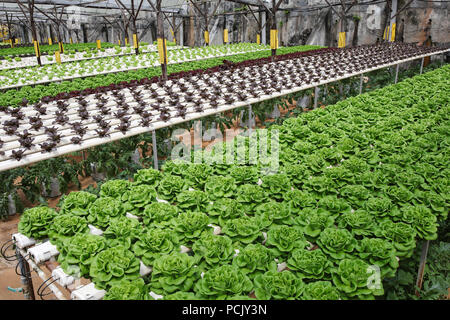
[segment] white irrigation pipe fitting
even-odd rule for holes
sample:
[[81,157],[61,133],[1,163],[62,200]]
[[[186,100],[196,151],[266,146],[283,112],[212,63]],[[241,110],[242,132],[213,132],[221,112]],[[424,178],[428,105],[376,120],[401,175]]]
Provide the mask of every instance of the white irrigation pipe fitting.
[[[347,78],[408,61],[410,61],[427,56],[439,54],[449,51],[450,49],[446,49],[440,51],[432,52],[406,59],[400,60],[355,72],[347,73],[331,79],[321,80],[297,87],[268,94],[261,93],[260,98],[251,98],[231,104],[224,104],[214,109],[210,104],[204,104],[203,112],[195,112],[187,113],[185,118],[178,117],[172,118],[165,122],[160,120],[152,121],[149,127],[145,127],[139,126],[139,117],[135,114],[128,114],[132,116],[130,129],[124,134],[117,130],[111,130],[109,137],[100,138],[96,133],[86,134],[80,145],[75,145],[70,142],[68,138],[77,134],[62,138],[57,150],[42,154],[37,150],[27,150],[24,154],[27,156],[19,161],[11,159],[6,156],[0,156],[0,171],[2,171],[22,166],[68,153],[78,151],[124,138],[166,127],[230,110],[236,108],[263,101],[283,96],[289,94]],[[3,149],[12,150],[17,144],[12,147],[7,139]],[[32,107],[26,107],[24,111],[27,114],[32,112]],[[268,64],[271,65],[289,64],[285,61]],[[131,97],[128,89],[122,89],[126,96]],[[120,120],[112,120],[111,126],[118,124]],[[87,124],[88,128],[94,130],[92,122]],[[69,127],[66,125],[64,130],[70,131]],[[41,136],[36,142],[43,141]],[[148,104],[156,100],[149,99]],[[158,86],[154,82],[151,87]],[[187,110],[193,110],[191,105]],[[220,103],[226,102],[221,98]],[[168,109],[173,110],[176,108],[172,107]],[[265,65],[266,69],[271,67]],[[39,135],[44,136],[41,132]],[[146,86],[139,86],[142,88]],[[163,89],[156,89],[161,91]],[[145,89],[141,90],[145,92]]]
[[103,231],[90,224],[88,226],[90,230],[90,234],[94,235],[101,236],[103,235]]
[[277,270],[278,272],[282,272],[283,270],[287,269],[287,263],[285,262],[281,262],[283,263],[278,263],[277,266]]
[[213,228],[213,234],[216,235],[220,235],[222,232],[222,230],[220,226],[217,226],[212,224],[208,224],[209,227]]
[[152,272],[152,267],[146,266],[141,260],[140,262],[140,270],[139,272],[141,276],[142,277],[146,276]]
[[16,246],[20,249],[24,249],[33,245],[36,244],[36,240],[32,238],[30,238],[20,233],[16,233],[12,235],[12,239],[14,240]]
[[37,245],[27,250],[27,252],[37,264],[48,260],[53,257],[57,256],[59,253],[56,246],[50,243],[50,240],[45,242]]
[[74,283],[75,281],[75,277],[64,272],[64,270],[60,267],[62,266],[59,266],[53,270],[51,275],[54,280],[63,287],[67,287]]
[[95,288],[95,284],[91,282],[91,283],[73,291],[71,294],[71,299],[74,300],[101,300],[107,292],[104,290],[100,290]]
[[187,247],[183,245],[180,245],[180,253],[187,253],[191,251],[192,249]]
[[155,299],[156,300],[164,299],[163,298],[164,296],[163,295],[159,295],[155,293],[152,291],[151,292],[150,290],[149,295]]

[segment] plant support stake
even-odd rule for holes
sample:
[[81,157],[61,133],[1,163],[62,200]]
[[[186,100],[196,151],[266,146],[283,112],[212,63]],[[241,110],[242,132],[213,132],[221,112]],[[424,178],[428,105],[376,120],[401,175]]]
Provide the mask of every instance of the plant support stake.
[[398,81],[399,66],[401,64],[397,64],[396,67],[395,82],[396,84]]
[[421,62],[420,70],[420,74],[424,73],[423,72],[424,61],[424,57],[422,57]]
[[316,109],[317,107],[318,101],[319,89],[316,85],[314,93],[314,107],[312,108]]
[[248,135],[250,138],[252,131],[252,106],[250,103],[249,108],[248,112],[249,112],[248,118],[249,116],[248,121],[248,127],[249,135]]
[[156,133],[154,129],[152,132],[152,140],[153,150],[154,168],[156,170],[158,170],[158,163],[157,148],[156,137]]
[[422,250],[421,255],[420,262],[417,279],[416,284],[416,289],[415,293],[418,298],[420,295],[419,291],[422,287],[426,261],[429,247],[430,240],[427,240],[422,246]]
[[359,90],[359,94],[360,94],[362,93],[363,79],[364,74],[362,73],[360,76]]

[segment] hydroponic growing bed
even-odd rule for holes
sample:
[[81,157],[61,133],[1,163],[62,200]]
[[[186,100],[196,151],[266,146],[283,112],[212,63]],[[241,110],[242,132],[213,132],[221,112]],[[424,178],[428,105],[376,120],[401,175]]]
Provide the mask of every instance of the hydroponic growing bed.
[[[219,144],[210,152],[202,152],[205,164],[167,162],[161,171],[146,169],[139,171],[132,182],[124,180],[110,180],[102,185],[99,196],[83,191],[67,194],[58,212],[45,206],[26,210],[21,218],[18,232],[36,239],[49,238],[59,252],[58,260],[66,273],[75,268],[92,280],[99,289],[105,289],[104,299],[369,299],[384,295],[381,280],[395,275],[399,261],[411,255],[419,239],[431,240],[436,238],[437,222],[448,218],[449,202],[449,93],[450,66],[442,68],[388,87],[345,100],[327,108],[313,110],[269,128],[270,136],[278,132],[280,168],[270,175],[260,170],[268,164],[262,161],[255,165],[223,164],[226,148]],[[241,137],[233,142],[239,156],[245,155],[250,140],[254,142],[263,131],[256,130],[251,137]],[[142,265],[152,272],[142,277]]]
[[[36,85],[50,83],[56,81],[67,80],[126,71],[143,69],[160,65],[158,52],[149,52],[138,55],[120,55],[95,59],[84,60],[61,64],[47,64],[42,67],[41,66],[0,70],[0,89],[5,89],[18,88],[28,85]],[[269,46],[263,46],[247,43],[232,44],[233,45],[172,50],[168,50],[168,64],[178,63],[232,55],[244,53],[255,52],[265,50],[269,50]]]
[[441,48],[427,48],[404,44],[382,44],[344,49],[323,49],[302,53],[295,53],[283,56],[275,62],[261,61],[244,62],[238,66],[224,67],[200,74],[185,74],[179,79],[174,78],[166,82],[158,82],[157,78],[139,83],[130,83],[126,88],[82,96],[54,101],[46,100],[33,106],[7,109],[0,114],[4,120],[0,131],[6,137],[0,141],[0,171],[86,148],[198,118],[324,84],[429,55],[442,53],[449,50]]

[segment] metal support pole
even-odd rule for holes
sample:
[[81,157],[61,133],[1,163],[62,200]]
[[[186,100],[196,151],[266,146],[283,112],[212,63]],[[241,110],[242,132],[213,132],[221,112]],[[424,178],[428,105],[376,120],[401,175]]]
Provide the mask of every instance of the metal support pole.
[[361,74],[360,77],[359,90],[359,94],[362,94],[363,78],[364,74]]
[[316,109],[317,107],[318,101],[319,89],[316,85],[314,93],[314,107],[312,108]]
[[424,60],[424,58],[421,59],[420,74],[424,73],[423,72]]
[[248,134],[250,135],[248,135],[250,138],[252,131],[252,107],[250,103],[248,111],[249,112],[248,125]]
[[443,66],[444,65],[445,53],[442,53],[441,58],[441,66]]
[[154,164],[154,169],[158,170],[158,163],[157,148],[156,137],[156,133],[154,129],[152,132],[152,141]]
[[25,299],[30,300],[35,300],[34,290],[31,275],[30,268],[28,263],[23,257],[20,252],[18,248],[16,248],[16,255],[18,260],[19,268],[21,276],[21,282],[23,285],[23,292]]
[[397,64],[396,67],[395,82],[393,83],[397,83],[398,81],[399,66],[399,64]]
[[[420,262],[417,279],[416,284],[416,288],[422,289],[420,288],[422,288],[424,272],[429,246],[430,241],[428,239],[422,246],[422,250],[421,255]],[[419,291],[416,289],[415,293],[418,298],[420,295]]]

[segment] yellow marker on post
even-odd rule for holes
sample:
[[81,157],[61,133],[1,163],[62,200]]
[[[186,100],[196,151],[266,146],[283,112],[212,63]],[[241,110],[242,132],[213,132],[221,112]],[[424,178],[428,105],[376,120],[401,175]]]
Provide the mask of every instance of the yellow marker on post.
[[121,43],[121,40],[119,38],[118,40],[118,44],[120,47]]
[[205,43],[208,44],[209,44],[209,32],[207,31],[205,31],[204,34]]
[[167,62],[167,44],[165,39],[159,38],[157,40],[157,47],[160,59],[160,63],[163,64],[166,62]]
[[135,49],[139,47],[138,46],[137,34],[133,34],[133,41],[134,47]]
[[279,31],[277,30],[276,29],[275,37],[275,41],[276,49],[280,48],[279,47],[279,40],[278,35]]
[[395,41],[395,37],[396,25],[397,24],[393,23],[391,32],[391,36],[390,41],[393,42]]
[[128,39],[126,36],[125,41],[125,46],[128,46]]
[[73,44],[73,40],[70,36],[70,44]]
[[339,36],[338,45],[339,48],[342,48],[346,46],[346,33],[344,32],[339,32]]
[[60,64],[61,64],[61,58],[60,51],[55,51],[55,58],[57,63]]
[[15,44],[19,44],[19,38],[16,38],[15,40]]
[[97,49],[101,49],[101,41],[99,40],[96,41]]
[[383,35],[383,40],[390,40],[388,39],[389,37],[389,28],[390,30],[389,26],[387,26]]
[[50,45],[54,44],[53,43],[51,38],[48,38],[48,44]]
[[176,44],[176,38],[174,32],[172,28],[170,28],[170,31],[172,35],[174,43]]
[[228,43],[229,41],[228,33],[228,29],[224,29],[224,33],[223,37],[224,39],[224,43]]
[[64,50],[63,43],[61,42],[58,43],[60,53],[64,53]]
[[270,45],[271,49],[277,49],[278,47],[278,30],[276,29],[271,29],[270,32]]
[[39,57],[40,55],[40,51],[38,42],[35,40],[33,41],[34,45],[35,53],[36,57]]
[[261,43],[261,41],[260,34],[257,34],[256,41],[256,42],[259,46]]

